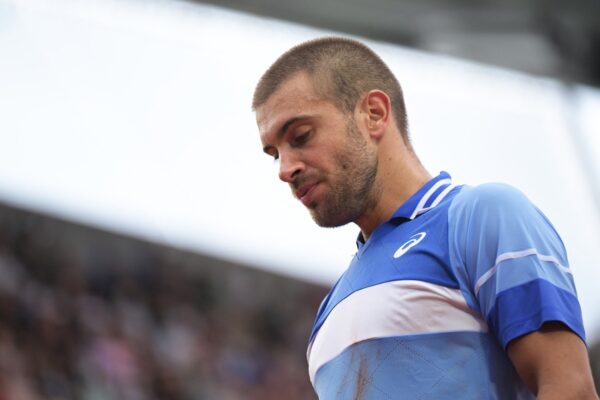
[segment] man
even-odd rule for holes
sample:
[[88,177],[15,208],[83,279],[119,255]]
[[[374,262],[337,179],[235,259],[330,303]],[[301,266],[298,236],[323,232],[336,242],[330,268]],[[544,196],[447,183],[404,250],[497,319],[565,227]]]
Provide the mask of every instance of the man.
[[546,218],[520,192],[506,185],[491,184],[475,187],[455,186],[446,172],[432,178],[422,165],[410,144],[403,96],[396,78],[376,54],[358,41],[336,38],[324,38],[300,44],[284,54],[265,72],[256,89],[253,102],[264,151],[279,161],[279,176],[308,209],[316,223],[327,228],[354,222],[360,227],[358,250],[350,265],[320,306],[310,339],[308,353],[310,379],[320,399],[530,399],[597,399],[587,356],[580,308],[562,242]]

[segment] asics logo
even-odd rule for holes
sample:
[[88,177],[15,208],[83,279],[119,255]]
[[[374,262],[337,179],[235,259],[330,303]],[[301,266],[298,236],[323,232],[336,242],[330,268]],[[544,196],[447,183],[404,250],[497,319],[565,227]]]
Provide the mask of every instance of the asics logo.
[[413,247],[419,243],[425,238],[426,234],[426,232],[420,232],[411,236],[407,242],[406,242],[401,246],[397,249],[393,256],[394,258],[398,258],[405,254],[409,249]]

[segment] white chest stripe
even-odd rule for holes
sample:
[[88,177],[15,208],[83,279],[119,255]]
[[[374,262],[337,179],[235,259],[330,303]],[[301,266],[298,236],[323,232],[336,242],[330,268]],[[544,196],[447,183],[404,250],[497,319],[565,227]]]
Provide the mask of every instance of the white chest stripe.
[[460,290],[421,281],[406,280],[388,282],[356,291],[338,304],[332,311],[310,344],[307,354],[310,378],[314,385],[315,374],[318,369],[353,344],[369,339],[407,335],[464,331],[485,332],[489,329],[481,317],[469,308]]
[[571,270],[567,267],[562,265],[555,256],[541,254],[534,248],[524,250],[520,251],[508,252],[501,254],[496,258],[494,266],[479,278],[476,283],[474,290],[477,297],[481,288],[484,284],[496,274],[499,264],[508,260],[531,256],[535,256],[542,261],[553,263],[558,268],[562,270],[563,272],[571,274]]

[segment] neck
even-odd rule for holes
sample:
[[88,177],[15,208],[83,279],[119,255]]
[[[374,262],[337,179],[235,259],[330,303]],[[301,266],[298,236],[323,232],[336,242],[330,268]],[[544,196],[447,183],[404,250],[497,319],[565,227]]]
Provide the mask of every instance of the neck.
[[378,172],[372,195],[373,199],[365,211],[355,222],[360,228],[363,236],[366,241],[377,227],[389,219],[397,209],[421,188],[426,182],[430,180],[431,176],[422,165],[415,154],[402,145],[400,152],[396,146],[389,146],[395,151],[381,151]]

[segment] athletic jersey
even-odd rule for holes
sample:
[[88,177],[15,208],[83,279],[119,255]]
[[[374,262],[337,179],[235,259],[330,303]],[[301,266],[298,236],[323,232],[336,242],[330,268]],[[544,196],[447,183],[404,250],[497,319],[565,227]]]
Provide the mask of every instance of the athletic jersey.
[[443,172],[424,186],[399,208],[389,221],[379,226],[364,244],[359,235],[358,250],[350,265],[322,302],[311,333],[307,355],[311,382],[321,400],[340,399],[533,399],[532,395],[519,378],[505,351],[510,340],[540,328],[545,321],[561,321],[585,341],[581,312],[563,243],[547,218],[516,189],[502,184],[486,184],[474,187],[452,185],[449,174]]

